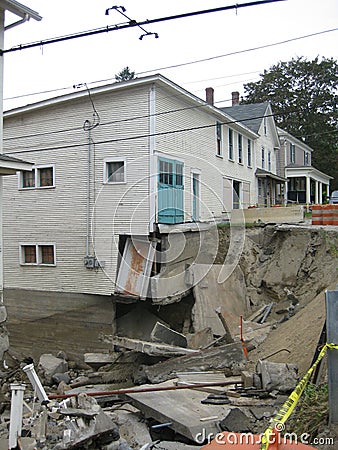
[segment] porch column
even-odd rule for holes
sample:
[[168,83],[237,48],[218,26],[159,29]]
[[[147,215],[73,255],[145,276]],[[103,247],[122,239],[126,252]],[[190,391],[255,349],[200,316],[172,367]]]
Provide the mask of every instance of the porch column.
[[309,176],[306,176],[306,203],[309,204],[311,203],[311,199],[310,194],[311,196],[310,178]]
[[315,204],[319,204],[320,203],[319,200],[319,195],[318,197],[319,189],[319,183],[316,179],[315,184]]
[[327,194],[327,201],[329,199],[330,195],[330,186],[331,185],[327,184],[327,192],[326,190]]
[[286,181],[284,185],[284,205],[287,206],[288,202],[288,181]]
[[322,182],[319,182],[319,203],[322,204],[323,202],[322,186]]

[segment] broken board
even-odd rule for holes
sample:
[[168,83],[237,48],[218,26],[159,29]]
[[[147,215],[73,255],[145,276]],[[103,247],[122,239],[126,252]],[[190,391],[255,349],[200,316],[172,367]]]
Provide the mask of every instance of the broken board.
[[[138,393],[126,394],[127,399],[137,408],[143,413],[146,418],[152,418],[161,423],[171,423],[170,428],[191,440],[201,444],[202,432],[206,437],[210,432],[214,437],[219,431],[217,424],[221,420],[226,416],[230,409],[228,405],[205,405],[200,402],[207,397],[207,394],[193,389],[177,390]],[[173,386],[173,381],[171,380],[155,385],[159,387]],[[149,387],[155,387],[152,385],[143,385],[142,388]]]

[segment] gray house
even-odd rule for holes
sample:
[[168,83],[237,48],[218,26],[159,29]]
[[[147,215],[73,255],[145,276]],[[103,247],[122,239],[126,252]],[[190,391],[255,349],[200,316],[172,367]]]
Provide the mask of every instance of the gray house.
[[233,117],[240,122],[247,125],[250,129],[258,135],[256,142],[255,167],[255,188],[256,196],[254,204],[259,207],[266,207],[285,203],[284,187],[286,180],[281,173],[279,165],[280,163],[279,159],[280,143],[270,103],[267,102],[254,104],[239,104],[239,92],[232,92],[232,106],[220,109]]

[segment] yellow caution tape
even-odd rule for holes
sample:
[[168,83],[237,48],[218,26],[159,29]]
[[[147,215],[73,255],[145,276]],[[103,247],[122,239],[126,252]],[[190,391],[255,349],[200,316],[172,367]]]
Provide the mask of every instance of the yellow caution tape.
[[338,349],[338,345],[326,343],[322,350],[320,352],[317,359],[304,376],[300,381],[294,390],[287,399],[273,419],[270,425],[266,430],[262,436],[261,441],[260,450],[268,450],[271,435],[274,434],[274,428],[278,431],[282,429],[281,424],[284,424],[289,417],[293,411],[299,400],[304,390],[306,385],[310,378],[314,370],[326,353],[327,349]]

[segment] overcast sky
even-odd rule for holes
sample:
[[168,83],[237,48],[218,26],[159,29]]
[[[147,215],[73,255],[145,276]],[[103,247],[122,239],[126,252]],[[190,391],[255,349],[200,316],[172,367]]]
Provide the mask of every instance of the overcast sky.
[[[166,67],[250,49],[332,29],[338,28],[338,0],[286,0],[280,2],[203,15],[144,26],[147,31],[159,33],[158,40],[151,35],[139,40],[143,30],[132,28],[5,54],[4,110],[30,103],[43,98],[56,96],[71,91],[74,84],[87,83],[89,87],[114,81],[115,74],[128,65],[139,76],[160,73],[203,99],[205,87],[211,86],[215,88],[215,100],[218,106],[228,106],[232,91],[237,90],[244,96],[243,83],[259,80],[259,74],[280,61],[288,61],[300,55],[312,60],[317,56],[338,59],[338,30],[274,46],[168,69]],[[19,0],[25,5],[38,12],[44,18],[39,22],[32,20],[5,32],[5,48],[110,25],[126,22],[125,18],[114,10],[107,16],[104,11],[116,4],[111,0]],[[124,6],[129,17],[138,21],[246,2],[231,0],[119,0],[118,5]],[[38,96],[23,96],[28,94],[55,89],[61,90]],[[18,20],[7,13],[6,23]]]

